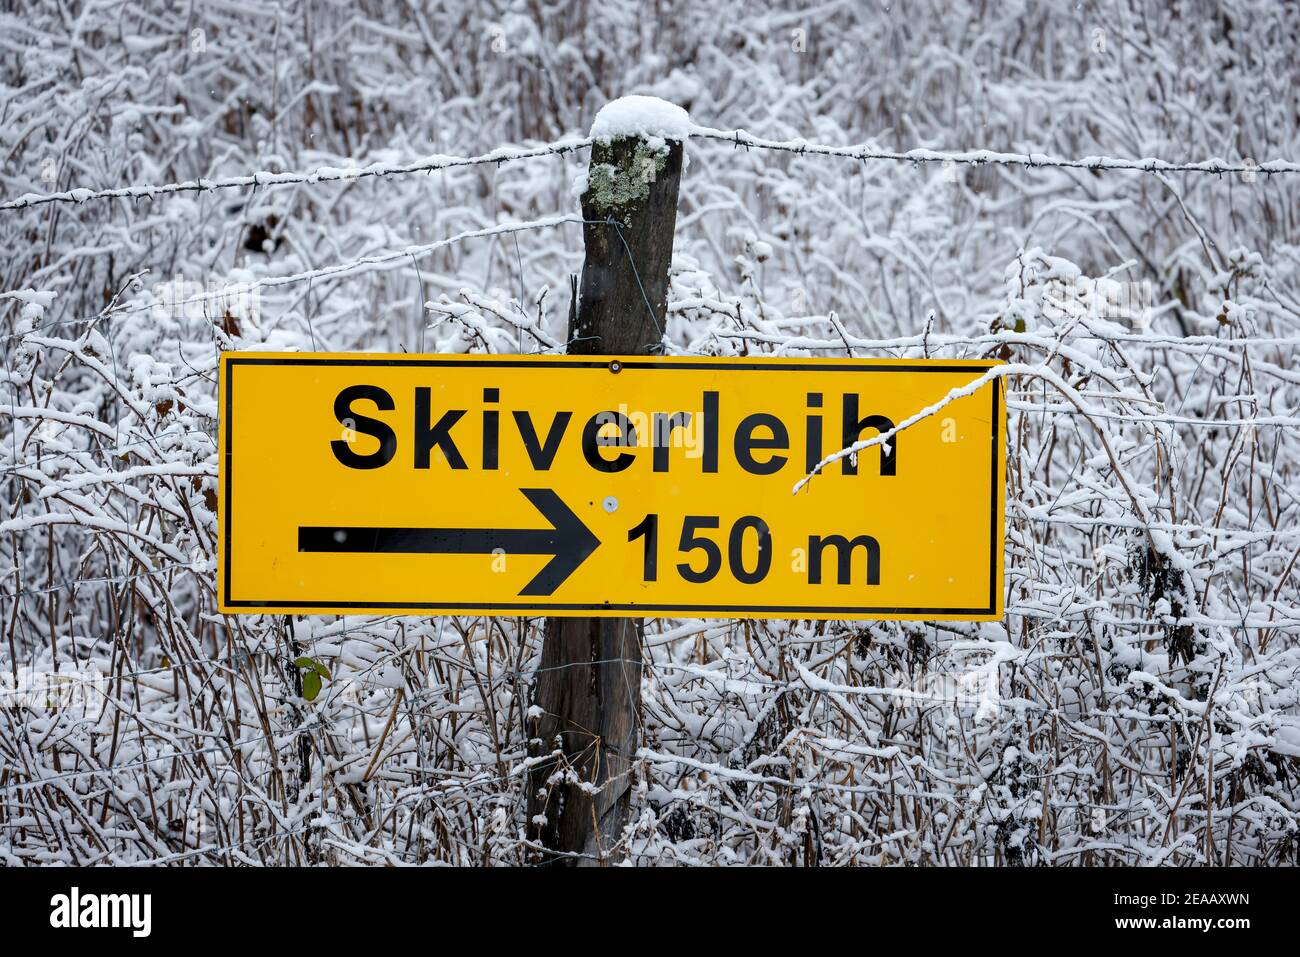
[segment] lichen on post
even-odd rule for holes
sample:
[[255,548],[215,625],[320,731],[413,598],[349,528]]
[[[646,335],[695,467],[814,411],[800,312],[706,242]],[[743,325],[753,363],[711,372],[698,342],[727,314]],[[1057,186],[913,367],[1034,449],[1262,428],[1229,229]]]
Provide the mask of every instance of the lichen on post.
[[689,134],[690,121],[683,109],[650,97],[626,97],[603,108],[594,124],[591,163],[582,195],[585,253],[577,317],[569,336],[569,352],[583,354],[643,354],[661,351],[675,218],[683,159],[683,143]]

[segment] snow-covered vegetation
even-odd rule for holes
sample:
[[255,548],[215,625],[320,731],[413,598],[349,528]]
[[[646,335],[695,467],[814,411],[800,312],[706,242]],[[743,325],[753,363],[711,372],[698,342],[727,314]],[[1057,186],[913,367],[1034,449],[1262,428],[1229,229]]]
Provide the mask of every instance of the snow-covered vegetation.
[[593,118],[615,96],[645,93],[681,105],[698,127],[686,146],[665,346],[668,353],[1005,358],[1009,409],[1006,616],[998,624],[647,620],[643,732],[634,767],[633,825],[606,840],[608,860],[652,864],[1283,864],[1300,857],[1300,210],[1299,7],[1269,0],[1045,3],[817,3],[288,0],[268,5],[27,0],[0,12],[0,336],[0,859],[7,863],[530,862],[524,789],[540,619],[225,617],[215,612],[216,358],[225,349],[524,352],[564,350],[570,283],[583,262],[579,206]]

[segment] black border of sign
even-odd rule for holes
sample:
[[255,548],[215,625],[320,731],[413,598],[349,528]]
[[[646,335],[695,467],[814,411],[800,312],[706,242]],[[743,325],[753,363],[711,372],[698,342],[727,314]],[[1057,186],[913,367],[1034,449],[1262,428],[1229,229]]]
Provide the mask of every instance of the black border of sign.
[[[233,382],[235,365],[291,365],[444,367],[473,365],[486,367],[597,368],[608,369],[615,356],[601,360],[461,357],[397,358],[242,357],[236,354],[222,357],[227,365],[223,376],[225,416],[223,523],[223,606],[229,608],[320,608],[325,615],[333,608],[447,610],[508,610],[531,611],[590,611],[740,613],[771,613],[796,618],[801,614],[900,615],[938,614],[991,616],[997,614],[998,580],[998,468],[1000,461],[1000,379],[991,380],[992,392],[990,498],[989,605],[984,608],[934,608],[871,606],[797,606],[576,603],[333,601],[256,601],[231,599],[231,458],[233,446]],[[967,372],[980,369],[981,365],[912,364],[859,364],[710,361],[677,362],[616,357],[623,369],[856,372]],[[1000,363],[988,361],[985,368],[993,368]]]

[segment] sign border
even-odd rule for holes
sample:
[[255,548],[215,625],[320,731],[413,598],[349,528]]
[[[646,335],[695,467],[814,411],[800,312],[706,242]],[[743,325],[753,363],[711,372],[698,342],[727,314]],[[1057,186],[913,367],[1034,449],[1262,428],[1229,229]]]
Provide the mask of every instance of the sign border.
[[1003,616],[1002,574],[1005,533],[1003,488],[1005,484],[1005,451],[1002,439],[1002,379],[990,380],[992,443],[990,479],[989,605],[977,608],[956,608],[892,606],[672,604],[528,602],[326,601],[231,599],[231,522],[234,368],[239,365],[279,365],[447,367],[472,364],[492,368],[609,368],[616,362],[623,369],[785,371],[815,369],[826,372],[926,372],[949,373],[990,369],[1003,364],[1000,360],[932,360],[922,363],[906,359],[737,358],[612,356],[594,357],[459,354],[455,355],[262,353],[222,352],[220,359],[220,464],[218,533],[219,611],[237,613],[266,609],[266,613],[343,614],[369,611],[456,614],[472,614],[492,610],[518,610],[520,614],[619,617],[764,617],[839,619],[870,619],[875,616],[917,620],[995,620]]

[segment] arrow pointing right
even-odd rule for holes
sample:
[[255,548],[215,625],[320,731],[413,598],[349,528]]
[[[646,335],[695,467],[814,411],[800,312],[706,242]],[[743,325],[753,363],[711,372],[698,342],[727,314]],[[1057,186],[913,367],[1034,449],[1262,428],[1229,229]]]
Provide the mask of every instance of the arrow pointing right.
[[550,524],[550,528],[522,529],[349,526],[300,526],[298,532],[298,552],[438,554],[490,554],[500,550],[506,554],[554,556],[520,592],[521,596],[550,596],[602,543],[552,489],[519,489]]

